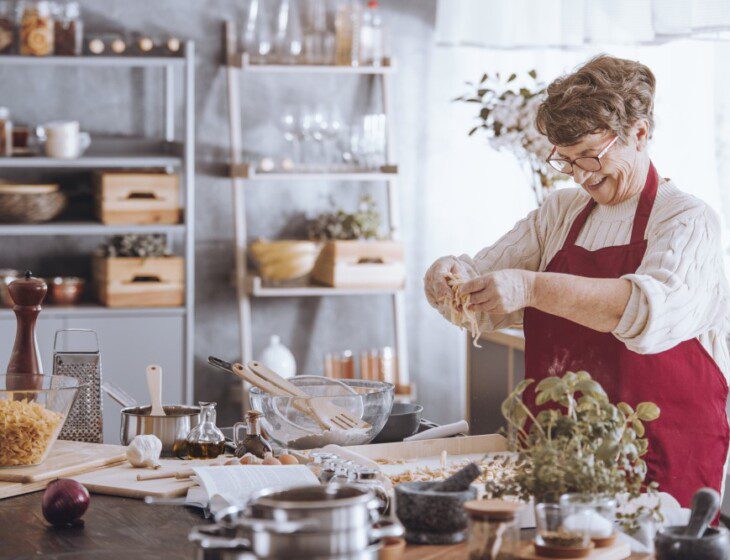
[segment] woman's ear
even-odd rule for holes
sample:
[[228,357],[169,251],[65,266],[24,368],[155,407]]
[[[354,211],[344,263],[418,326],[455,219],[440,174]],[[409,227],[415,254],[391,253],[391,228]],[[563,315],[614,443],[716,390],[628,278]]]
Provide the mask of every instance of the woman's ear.
[[636,141],[636,147],[637,151],[642,151],[646,149],[648,143],[649,135],[649,128],[648,121],[641,119],[635,123],[632,131],[632,135]]

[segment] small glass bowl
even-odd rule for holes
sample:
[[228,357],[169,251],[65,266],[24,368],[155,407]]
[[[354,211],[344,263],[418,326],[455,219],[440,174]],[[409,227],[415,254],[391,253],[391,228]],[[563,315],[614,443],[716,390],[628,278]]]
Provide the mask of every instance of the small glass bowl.
[[563,548],[576,549],[588,548],[591,544],[590,532],[584,526],[584,518],[580,515],[570,520],[564,518],[561,505],[552,503],[539,503],[535,507],[537,534],[535,539],[536,545],[552,549],[559,549]]

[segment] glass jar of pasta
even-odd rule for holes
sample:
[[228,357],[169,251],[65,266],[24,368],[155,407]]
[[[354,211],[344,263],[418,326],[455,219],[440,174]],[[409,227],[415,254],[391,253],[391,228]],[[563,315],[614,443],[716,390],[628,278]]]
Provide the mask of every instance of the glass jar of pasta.
[[20,24],[19,29],[19,51],[21,55],[44,56],[54,54],[54,23],[52,9],[52,3],[46,0],[24,0],[19,3]]
[[519,557],[521,545],[520,540],[519,525],[516,518],[518,512],[522,507],[520,503],[510,501],[494,499],[474,500],[466,502],[464,506],[469,518],[468,531],[468,560],[511,560]]

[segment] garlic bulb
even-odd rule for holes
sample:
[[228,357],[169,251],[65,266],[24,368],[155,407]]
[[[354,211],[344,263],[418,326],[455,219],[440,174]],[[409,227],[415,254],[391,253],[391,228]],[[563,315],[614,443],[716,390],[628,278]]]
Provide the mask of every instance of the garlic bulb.
[[136,435],[127,448],[126,455],[127,459],[133,467],[141,467],[156,468],[160,466],[159,460],[162,449],[162,442],[156,435]]

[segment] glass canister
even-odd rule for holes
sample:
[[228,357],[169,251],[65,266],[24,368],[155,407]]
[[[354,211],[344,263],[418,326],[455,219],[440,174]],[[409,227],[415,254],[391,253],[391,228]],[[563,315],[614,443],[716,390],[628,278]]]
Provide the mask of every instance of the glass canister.
[[191,430],[186,439],[186,453],[188,457],[198,459],[209,459],[217,457],[225,452],[225,438],[222,432],[216,425],[216,402],[199,402],[201,410],[201,422]]
[[585,529],[597,546],[614,536],[614,527],[616,504],[615,498],[591,494],[575,493],[569,493],[561,496],[560,501],[564,527],[569,530],[576,529]]
[[590,534],[582,521],[582,516],[576,517],[567,525],[563,514],[563,510],[559,504],[551,503],[540,503],[535,506],[535,513],[537,533],[535,541],[537,552],[541,553],[540,548],[552,551],[559,551],[567,549],[578,550],[587,549],[590,545]]
[[25,0],[19,3],[18,11],[20,15],[19,36],[19,51],[21,55],[44,56],[54,54],[54,24],[51,3],[45,0]]
[[12,2],[9,0],[0,0],[0,54],[10,54],[14,52],[15,26],[15,20],[13,6]]
[[495,499],[469,501],[463,504],[469,518],[468,529],[468,560],[509,560],[518,558],[521,546],[519,524],[517,520],[517,514],[523,505],[519,503]]
[[78,2],[71,1],[60,5],[58,11],[54,26],[55,55],[78,56],[82,54],[83,44],[83,23]]

